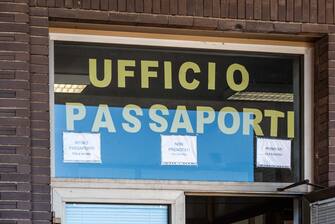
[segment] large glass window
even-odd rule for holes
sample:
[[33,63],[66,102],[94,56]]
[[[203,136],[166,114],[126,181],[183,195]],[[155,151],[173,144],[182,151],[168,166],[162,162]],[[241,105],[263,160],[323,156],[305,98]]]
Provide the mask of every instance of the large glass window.
[[251,53],[250,52],[156,47],[127,45],[80,43],[56,41],[54,45],[55,139],[55,155],[56,177],[185,180],[217,181],[280,182],[293,182],[300,179],[302,146],[302,136],[301,85],[302,63],[301,56],[289,54]]

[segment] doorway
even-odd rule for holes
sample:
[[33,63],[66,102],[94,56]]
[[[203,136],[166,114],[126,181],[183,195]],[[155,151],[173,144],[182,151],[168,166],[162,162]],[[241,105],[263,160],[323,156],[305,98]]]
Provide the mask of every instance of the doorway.
[[227,197],[217,196],[186,196],[186,224],[293,224],[294,214],[293,198],[267,197],[239,197],[231,196]]

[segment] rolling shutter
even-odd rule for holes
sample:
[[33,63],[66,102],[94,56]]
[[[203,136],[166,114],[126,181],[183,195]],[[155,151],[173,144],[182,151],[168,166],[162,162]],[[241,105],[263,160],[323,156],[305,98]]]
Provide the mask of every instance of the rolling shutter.
[[115,204],[72,204],[66,204],[66,224],[168,224],[168,205],[137,205]]
[[335,200],[333,199],[334,200],[329,200],[321,201],[314,203],[311,206],[311,224],[334,224],[335,222]]

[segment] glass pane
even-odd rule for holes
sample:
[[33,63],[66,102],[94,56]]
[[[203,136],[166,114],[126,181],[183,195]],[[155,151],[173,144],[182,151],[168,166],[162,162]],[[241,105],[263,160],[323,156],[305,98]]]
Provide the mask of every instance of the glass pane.
[[[301,56],[297,55],[172,48],[65,42],[55,42],[55,117],[56,177],[62,177],[187,180],[216,181],[281,182],[293,182],[300,179],[301,153],[301,120],[300,97]],[[64,153],[64,136],[73,133],[99,133],[101,149],[100,158],[96,160],[65,159]]]

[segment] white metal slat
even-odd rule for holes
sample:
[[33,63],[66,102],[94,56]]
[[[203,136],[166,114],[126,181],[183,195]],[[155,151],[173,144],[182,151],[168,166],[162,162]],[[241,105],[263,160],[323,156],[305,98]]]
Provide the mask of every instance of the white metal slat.
[[319,202],[312,204],[311,209],[311,223],[314,224],[334,224],[335,222],[335,203],[332,201],[324,202]]
[[168,206],[164,205],[127,205],[105,204],[66,204],[66,224],[97,224],[95,223],[104,224],[168,224]]

